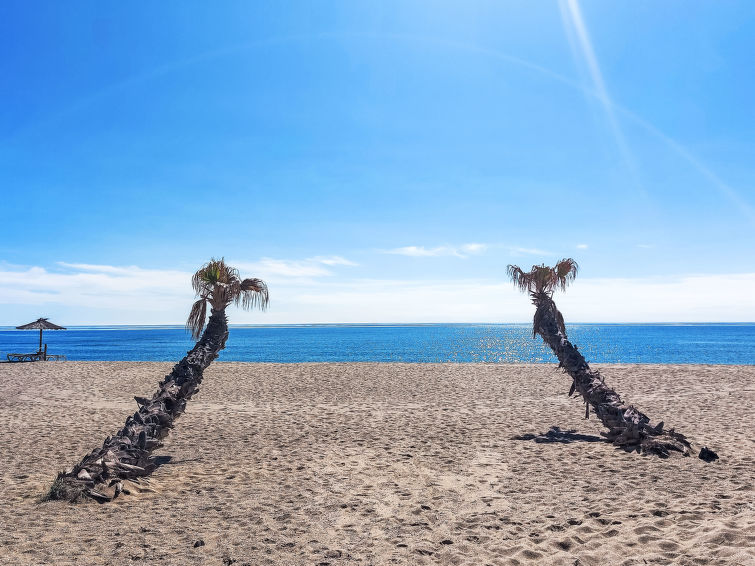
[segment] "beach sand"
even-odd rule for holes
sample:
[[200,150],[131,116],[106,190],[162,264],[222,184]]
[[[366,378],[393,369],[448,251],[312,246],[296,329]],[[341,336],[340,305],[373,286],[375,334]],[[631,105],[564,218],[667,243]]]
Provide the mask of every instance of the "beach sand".
[[[108,362],[0,364],[0,565],[175,564],[220,565],[525,564],[594,565],[675,564],[755,565],[755,367],[627,365],[599,366],[609,384],[653,418],[716,450],[722,459],[709,465],[696,458],[661,459],[623,452],[597,439],[602,427],[594,417],[585,421],[583,403],[566,395],[571,381],[551,365],[411,364],[280,364],[215,363],[207,370],[202,387],[157,455],[172,457],[154,475],[111,504],[39,502],[58,470],[74,464],[116,430],[136,407],[133,395],[150,395],[172,364]],[[552,427],[576,433],[540,437]]]

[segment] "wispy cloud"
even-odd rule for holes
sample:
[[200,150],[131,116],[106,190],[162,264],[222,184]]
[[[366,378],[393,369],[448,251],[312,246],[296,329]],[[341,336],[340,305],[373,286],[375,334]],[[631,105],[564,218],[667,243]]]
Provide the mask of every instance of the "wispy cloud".
[[290,278],[311,278],[326,277],[334,275],[333,267],[340,266],[356,266],[356,263],[340,256],[315,256],[310,258],[299,260],[279,259],[266,257],[254,262],[239,261],[230,263],[236,266],[241,270],[254,276],[265,279],[276,280]]
[[582,244],[577,244],[576,248],[581,250],[585,250],[589,248],[588,244],[580,243]]
[[465,258],[471,255],[478,255],[484,253],[488,246],[480,243],[470,243],[458,246],[440,246],[429,248],[422,246],[408,246],[385,250],[381,250],[381,253],[414,257],[431,257],[452,256],[460,258]]
[[496,243],[492,244],[472,243],[456,246],[447,245],[434,247],[414,246],[408,246],[385,250],[381,250],[381,253],[386,254],[401,255],[411,257],[455,257],[463,259],[473,255],[480,255],[490,250],[502,250],[514,256],[532,255],[537,256],[549,256],[554,255],[550,252],[539,248],[531,247],[526,247]]
[[509,246],[507,248],[510,253],[514,255],[526,255],[547,256],[552,255],[550,252],[537,248],[515,247]]
[[239,269],[252,274],[257,277],[266,278],[281,276],[298,278],[301,277],[319,277],[332,275],[332,271],[328,269],[319,263],[303,260],[299,261],[268,258],[263,258],[255,262],[250,263],[240,262],[235,262]]
[[93,273],[104,273],[124,275],[125,276],[132,275],[136,272],[140,271],[140,268],[136,266],[124,266],[120,267],[116,266],[93,264],[59,262],[58,262],[57,263],[58,266],[72,270]]
[[357,266],[358,264],[345,258],[341,256],[316,256],[306,261],[313,261],[311,262],[321,263],[325,265],[333,266],[337,265],[352,266]]

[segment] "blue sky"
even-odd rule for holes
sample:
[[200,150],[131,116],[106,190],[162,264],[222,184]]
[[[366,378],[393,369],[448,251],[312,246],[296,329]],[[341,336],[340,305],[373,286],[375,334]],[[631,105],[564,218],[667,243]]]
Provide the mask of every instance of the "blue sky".
[[269,313],[233,313],[233,323],[529,321],[532,306],[505,281],[505,267],[576,258],[581,276],[558,303],[572,321],[754,321],[755,268],[755,111],[755,6],[750,2],[609,2],[564,0],[560,2],[163,2],[150,5],[92,2],[4,2],[0,7],[0,181],[4,219],[0,225],[0,324],[17,324],[45,315],[63,324],[176,323],[184,321],[192,298],[187,275],[212,256],[220,256],[270,283],[272,303]]

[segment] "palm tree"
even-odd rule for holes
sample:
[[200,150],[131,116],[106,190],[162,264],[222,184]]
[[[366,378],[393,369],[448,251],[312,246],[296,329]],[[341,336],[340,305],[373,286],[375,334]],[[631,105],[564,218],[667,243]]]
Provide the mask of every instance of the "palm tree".
[[[74,501],[85,495],[101,501],[113,500],[123,489],[122,480],[149,475],[157,466],[150,453],[161,445],[176,419],[184,412],[186,404],[197,391],[203,377],[203,372],[225,346],[229,334],[225,310],[231,303],[246,309],[257,307],[265,310],[269,300],[267,285],[260,279],[241,279],[236,269],[229,266],[222,260],[212,259],[194,274],[191,283],[198,298],[192,307],[186,326],[198,342],[163,380],[151,399],[135,397],[140,409],[128,417],[123,428],[114,436],[106,438],[101,449],[94,450],[70,470],[59,474],[48,494],[48,499],[65,499]],[[209,320],[205,328],[208,304],[210,308]]]
[[[585,402],[585,417],[589,418],[590,407],[609,431],[600,433],[616,445],[632,450],[667,457],[672,450],[688,456],[693,449],[685,436],[670,429],[665,431],[663,421],[652,427],[649,417],[631,405],[625,404],[617,393],[607,385],[598,371],[592,370],[575,345],[568,340],[563,317],[552,298],[554,291],[563,290],[575,279],[578,272],[578,265],[572,258],[560,260],[555,266],[535,265],[528,273],[515,265],[508,265],[507,274],[518,289],[529,294],[536,309],[533,322],[533,337],[539,334],[558,358],[560,367],[573,378],[569,393],[570,397],[575,391],[581,394]],[[701,458],[710,461],[718,457],[713,452],[704,447],[699,454]]]

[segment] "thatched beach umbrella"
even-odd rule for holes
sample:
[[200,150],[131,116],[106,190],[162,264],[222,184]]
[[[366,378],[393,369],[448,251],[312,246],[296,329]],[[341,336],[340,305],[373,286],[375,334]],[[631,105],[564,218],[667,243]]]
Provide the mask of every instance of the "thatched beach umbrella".
[[42,333],[44,329],[51,330],[65,330],[65,327],[59,326],[49,322],[47,318],[40,318],[35,321],[28,324],[16,327],[16,329],[23,330],[35,329],[39,329],[40,333],[39,351],[42,352]]

